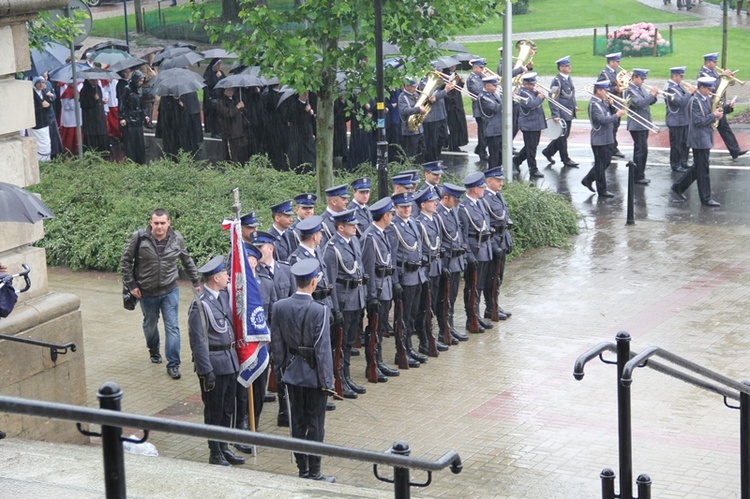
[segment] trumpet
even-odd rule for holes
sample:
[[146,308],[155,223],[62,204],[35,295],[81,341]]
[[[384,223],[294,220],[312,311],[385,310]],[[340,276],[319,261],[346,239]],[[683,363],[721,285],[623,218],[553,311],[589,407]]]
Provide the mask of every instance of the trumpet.
[[641,87],[650,92],[654,87],[657,91],[657,96],[663,97],[664,99],[668,99],[672,100],[675,97],[673,93],[664,91],[665,90],[660,89],[657,87],[650,85],[648,85],[644,83]]
[[498,85],[501,85],[502,81],[502,77],[490,69],[486,67],[483,70],[482,74],[486,77],[492,77],[497,79],[498,81]]
[[558,109],[571,115],[573,114],[573,111],[569,109],[565,106],[559,103],[556,99],[557,94],[552,92],[549,88],[539,83],[535,84],[535,89],[537,88],[548,94],[548,102],[558,108]]
[[[613,105],[619,109],[626,109],[628,116],[628,118],[643,126],[652,132],[657,134],[660,132],[660,128],[637,113],[629,109],[630,99],[624,99],[609,92],[607,92],[607,98],[612,101]],[[593,84],[588,84],[584,86],[584,90],[593,96],[595,95]]]

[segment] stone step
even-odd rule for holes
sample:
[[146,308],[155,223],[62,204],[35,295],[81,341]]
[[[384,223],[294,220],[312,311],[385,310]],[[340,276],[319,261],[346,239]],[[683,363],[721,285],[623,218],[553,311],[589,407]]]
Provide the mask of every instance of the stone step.
[[[179,497],[184,499],[213,497],[232,498],[262,497],[267,499],[325,497],[370,498],[393,497],[392,493],[370,489],[363,489],[344,484],[329,484],[300,479],[294,476],[273,474],[240,467],[223,467],[164,457],[150,457],[125,453],[125,470],[128,497],[156,498]],[[0,497],[45,497],[86,499],[103,497],[105,491],[103,471],[102,448],[95,445],[85,446],[13,439],[0,440]]]

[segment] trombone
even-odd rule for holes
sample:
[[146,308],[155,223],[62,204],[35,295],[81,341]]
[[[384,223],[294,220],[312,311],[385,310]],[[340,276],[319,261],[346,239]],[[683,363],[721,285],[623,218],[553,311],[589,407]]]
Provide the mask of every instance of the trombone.
[[[464,96],[469,98],[473,100],[477,100],[477,96],[464,87],[458,86],[460,85],[455,85],[454,88],[456,90]],[[445,84],[454,83],[458,75],[455,73],[449,76],[441,72],[435,72],[439,74],[445,83]]]
[[539,83],[537,83],[534,87],[540,89],[548,94],[548,102],[556,107],[560,110],[568,114],[573,115],[573,111],[558,102],[556,98],[557,93],[552,93],[551,89]]
[[[628,118],[643,126],[653,133],[657,134],[660,132],[660,128],[656,125],[637,113],[629,109],[630,99],[624,99],[609,92],[607,92],[607,96],[618,109],[625,109],[627,112]],[[588,84],[584,86],[584,90],[588,93],[593,96],[595,95],[593,84]]]

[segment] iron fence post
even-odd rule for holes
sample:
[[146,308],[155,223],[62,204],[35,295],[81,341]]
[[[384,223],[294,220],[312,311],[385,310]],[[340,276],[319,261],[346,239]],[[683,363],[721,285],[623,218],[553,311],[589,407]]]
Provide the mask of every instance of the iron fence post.
[[624,331],[619,331],[616,336],[617,350],[617,378],[618,394],[619,464],[620,486],[620,499],[633,499],[632,477],[632,440],[630,387],[620,382],[625,366],[630,359],[630,334]]
[[[741,499],[750,499],[750,396],[744,393],[740,392],[740,432],[741,440],[740,444],[741,470]],[[750,385],[750,381],[744,381],[743,384]]]
[[604,468],[600,474],[601,483],[602,489],[602,499],[615,499],[615,474],[613,470],[609,468]]
[[636,482],[638,493],[638,499],[651,499],[651,486],[652,482],[649,475],[646,474],[642,474],[637,477]]
[[[397,499],[410,499],[410,473],[408,468],[394,467],[394,497]],[[408,456],[410,455],[410,449],[408,444],[404,441],[398,441],[392,446],[391,453],[399,455]]]
[[[111,499],[126,499],[126,489],[124,459],[121,437],[122,431],[121,427],[102,425],[101,430],[101,435],[103,454],[106,498]],[[97,395],[100,402],[100,408],[115,411],[121,411],[122,390],[115,382],[107,382],[101,386]]]
[[627,202],[627,206],[626,225],[635,225],[634,214],[634,197],[635,175],[635,164],[631,161],[627,162],[628,170],[628,183]]

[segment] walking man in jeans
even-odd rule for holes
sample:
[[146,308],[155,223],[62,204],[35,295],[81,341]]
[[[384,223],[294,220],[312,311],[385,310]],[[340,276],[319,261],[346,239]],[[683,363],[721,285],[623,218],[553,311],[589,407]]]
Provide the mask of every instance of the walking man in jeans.
[[188,274],[194,288],[200,292],[199,275],[193,259],[187,254],[184,237],[170,227],[171,223],[168,212],[164,209],[159,208],[152,211],[149,227],[134,232],[126,245],[120,262],[124,283],[135,297],[139,299],[143,316],[143,330],[152,363],[161,363],[159,331],[157,325],[160,312],[163,319],[165,331],[165,353],[167,360],[167,372],[174,379],[180,379],[180,333],[178,321],[179,290],[177,286],[178,270],[178,259]]

